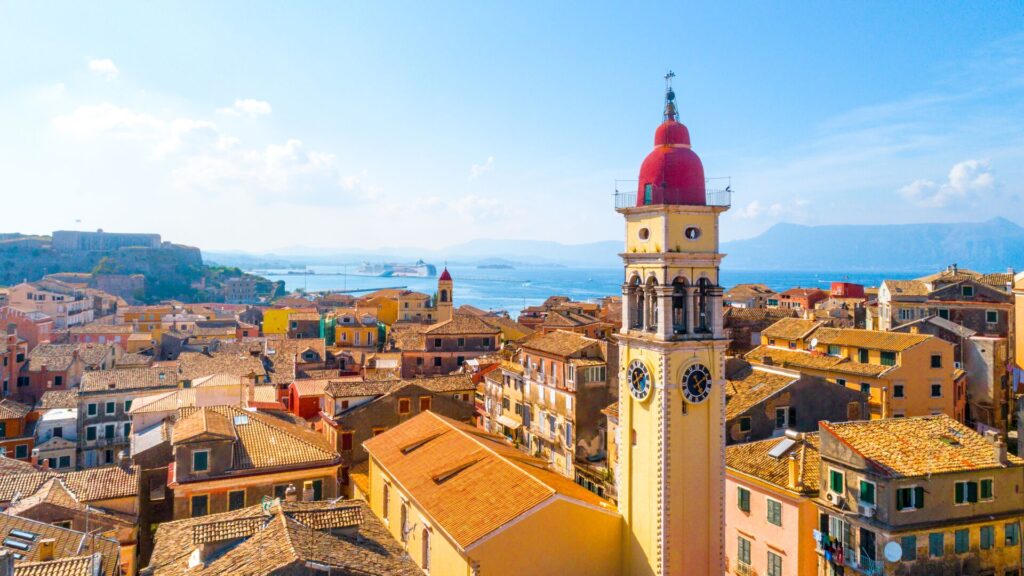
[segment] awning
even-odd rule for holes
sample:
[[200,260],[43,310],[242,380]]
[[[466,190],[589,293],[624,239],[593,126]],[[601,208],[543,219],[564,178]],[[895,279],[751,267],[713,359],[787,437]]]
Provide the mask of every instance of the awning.
[[511,429],[516,429],[523,425],[519,419],[504,415],[502,415],[496,418],[497,422]]

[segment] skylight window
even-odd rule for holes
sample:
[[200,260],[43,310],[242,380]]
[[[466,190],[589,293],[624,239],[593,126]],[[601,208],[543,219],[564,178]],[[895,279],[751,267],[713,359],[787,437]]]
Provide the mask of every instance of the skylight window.
[[233,423],[237,426],[241,425],[245,425],[249,423],[249,419],[248,415],[237,415],[233,417]]
[[38,534],[31,532],[16,529],[12,529],[10,535],[21,539],[33,541],[38,537]]
[[19,550],[25,551],[29,551],[31,547],[30,544],[17,540],[8,538],[3,541],[3,543],[5,546]]

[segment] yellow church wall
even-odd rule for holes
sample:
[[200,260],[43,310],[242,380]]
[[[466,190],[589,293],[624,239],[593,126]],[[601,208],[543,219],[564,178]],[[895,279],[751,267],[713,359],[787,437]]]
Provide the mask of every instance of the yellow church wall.
[[589,576],[615,576],[621,574],[620,553],[621,518],[617,513],[595,509],[587,505],[559,498],[488,537],[467,550],[469,557],[479,564],[481,574],[519,576],[526,574],[541,576],[562,576],[574,574],[585,574]]
[[[627,216],[626,227],[626,253],[652,253],[669,252],[715,253],[718,248],[718,219],[716,209],[689,207],[693,210],[651,213],[631,214]],[[700,236],[695,239],[685,238],[685,230],[693,226],[700,230]],[[640,233],[647,230],[646,238]]]

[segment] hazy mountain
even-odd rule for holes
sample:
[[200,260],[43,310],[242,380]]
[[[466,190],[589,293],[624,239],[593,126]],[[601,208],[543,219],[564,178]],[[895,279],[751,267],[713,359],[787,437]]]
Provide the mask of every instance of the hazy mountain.
[[746,270],[769,269],[792,271],[809,270],[844,271],[863,271],[934,270],[955,263],[962,267],[984,271],[1000,271],[1011,266],[1019,270],[1024,267],[1024,228],[1001,217],[983,222],[939,224],[807,226],[792,224],[778,224],[754,238],[722,243],[722,251],[726,253],[725,265],[730,268]]
[[[724,265],[736,270],[829,271],[930,271],[955,263],[963,267],[986,271],[1000,271],[1010,266],[1024,269],[1024,228],[1001,217],[984,222],[940,224],[810,226],[780,223],[754,238],[722,243],[721,250],[727,254]],[[410,262],[421,258],[430,263],[476,264],[500,262],[518,266],[567,265],[593,267],[612,267],[620,265],[618,254],[623,248],[623,242],[618,240],[579,244],[564,244],[550,241],[479,239],[438,250],[431,249],[387,247],[372,250],[307,248],[293,247],[272,254],[208,253],[203,254],[211,262],[248,268],[284,267],[289,265],[324,264],[353,264],[368,260]]]

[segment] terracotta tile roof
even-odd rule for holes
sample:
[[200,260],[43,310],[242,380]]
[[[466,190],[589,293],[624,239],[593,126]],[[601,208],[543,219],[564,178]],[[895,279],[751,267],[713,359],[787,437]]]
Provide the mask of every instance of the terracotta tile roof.
[[331,465],[339,460],[337,454],[324,437],[304,426],[286,418],[265,413],[249,411],[235,406],[212,406],[200,408],[182,408],[172,433],[172,443],[192,440],[208,433],[211,437],[225,437],[233,439],[233,455],[231,471],[284,467],[306,467]]
[[618,419],[619,415],[619,407],[618,402],[614,402],[600,411],[613,419]]
[[449,375],[375,381],[361,380],[330,380],[324,389],[324,393],[335,398],[358,396],[375,396],[389,393],[408,384],[414,384],[434,393],[449,393],[453,392],[475,390],[476,386],[470,374],[453,374]]
[[893,297],[920,297],[929,295],[929,289],[923,281],[919,280],[884,280],[883,284],[889,289],[890,293]]
[[0,420],[11,419],[19,419],[23,418],[31,411],[31,407],[8,399],[2,399],[0,402]]
[[42,468],[31,464],[31,463],[11,458],[4,455],[0,455],[0,476],[17,474],[22,473],[33,473],[42,470]]
[[201,408],[180,419],[174,425],[171,441],[176,444],[192,441],[204,441],[212,439],[220,439],[235,440],[235,434],[229,417],[222,412]]
[[62,475],[64,483],[79,501],[86,502],[98,501],[139,495],[140,470],[138,466],[110,466],[101,468],[95,468],[66,473]]
[[769,454],[775,447],[786,441],[786,437],[769,439],[734,445],[726,447],[726,468],[755,477],[784,489],[788,489],[789,477],[789,458],[794,455],[798,462],[798,479],[799,493],[812,494],[819,492],[820,480],[820,468],[819,437],[818,433],[800,434],[791,448],[782,453],[778,458]]
[[791,309],[747,308],[730,307],[725,308],[724,315],[727,322],[731,318],[754,322],[774,321],[783,318],[791,318],[796,316],[796,311]]
[[533,334],[534,330],[510,318],[503,316],[480,316],[481,320],[487,324],[501,331],[506,337],[510,334],[520,333],[526,336]]
[[596,339],[590,338],[577,333],[564,330],[557,330],[544,334],[536,334],[521,344],[522,349],[527,352],[531,350],[547,354],[564,357],[576,354],[591,347],[600,347],[602,342]]
[[[35,541],[13,538],[28,544],[30,550],[17,552],[24,555],[24,559],[15,561],[15,576],[73,576],[83,575],[94,576],[92,569],[84,573],[75,571],[83,565],[81,558],[90,559],[88,566],[92,566],[91,559],[97,553],[100,564],[99,575],[115,576],[120,574],[120,545],[116,541],[101,536],[91,537],[84,533],[5,513],[0,513],[0,534],[7,538],[12,530],[18,530],[38,535]],[[54,540],[53,562],[39,562],[38,541],[49,538]]]
[[739,300],[746,299],[758,296],[764,296],[777,293],[765,284],[755,283],[749,283],[745,284],[737,284],[724,293],[724,299],[735,299]]
[[154,362],[154,358],[152,355],[137,353],[125,353],[116,359],[115,364],[119,367],[141,367],[148,367]]
[[794,287],[782,292],[781,295],[793,297],[805,297],[822,293],[827,293],[823,290],[816,288],[810,288]]
[[[219,576],[308,573],[310,564],[323,566],[332,573],[376,575],[419,576],[424,574],[363,501],[340,502],[281,502],[265,514],[258,505],[235,511],[163,523],[158,527],[150,567],[154,576],[181,576],[196,574]],[[198,542],[222,542],[237,538],[242,539],[203,565],[189,569],[188,560]],[[356,534],[335,534],[328,531],[333,528],[355,529]]]
[[[197,397],[207,391],[213,394],[229,393],[243,404],[248,404],[248,386],[241,387],[237,386],[232,387],[228,386],[204,386],[196,388],[186,388],[144,396],[135,400],[129,413],[134,414],[161,412],[173,412],[184,407],[194,407],[197,403]],[[278,402],[276,385],[258,385],[253,387],[254,393],[253,401],[261,404]]]
[[803,368],[817,370],[830,371],[864,376],[879,377],[895,367],[859,363],[850,359],[798,350],[789,350],[768,346],[760,346],[746,354],[744,358],[751,362],[788,368],[799,369]]
[[932,336],[925,334],[918,334],[857,329],[841,329],[822,327],[814,332],[813,337],[817,339],[819,344],[831,344],[843,346],[890,351],[903,351],[929,340]]
[[420,414],[402,424],[364,442],[364,446],[371,456],[410,496],[425,513],[460,546],[464,548],[513,521],[532,508],[558,495],[602,508],[612,514],[616,514],[614,507],[569,479],[547,469],[548,462],[530,456],[505,443],[502,439],[428,411]]
[[93,519],[131,531],[137,522],[137,518],[124,514],[112,512],[89,506],[78,499],[58,476],[46,481],[37,492],[14,503],[7,509],[8,513],[18,516],[32,516],[28,512],[41,505],[60,507],[70,511],[88,512]]
[[1005,289],[1008,284],[1012,284],[1014,275],[1011,273],[1005,272],[1003,273],[992,273],[981,276],[978,280],[984,284],[1002,289]]
[[[881,470],[893,477],[913,477],[944,473],[1000,468],[993,444],[983,436],[946,415],[929,416],[837,423],[821,422],[821,433],[829,433],[844,444],[872,462]],[[1024,460],[1009,454],[1009,463],[1013,466],[1024,466]]]
[[783,318],[765,329],[760,333],[763,337],[784,339],[789,340],[795,340],[804,338],[823,323],[813,320],[809,320],[801,318]]
[[64,371],[72,364],[74,345],[66,344],[40,344],[29,353],[28,358],[28,369],[32,371],[40,371],[44,365],[50,371]]
[[456,314],[450,320],[432,325],[428,327],[424,334],[431,336],[446,335],[493,335],[499,333],[499,329],[492,326],[487,323],[480,318],[475,316],[462,314]]
[[178,384],[177,374],[171,369],[153,367],[142,367],[138,368],[118,368],[111,370],[85,372],[80,387],[81,392],[89,393],[94,392],[102,392],[110,390],[129,390],[175,388]]
[[396,386],[397,380],[370,381],[360,380],[352,380],[348,381],[340,380],[330,380],[324,390],[327,395],[335,398],[339,398],[359,396],[372,396],[385,394]]
[[749,367],[726,381],[726,419],[730,420],[746,412],[752,407],[775,394],[799,379],[799,376],[785,375]]
[[299,397],[313,397],[323,395],[329,380],[295,380],[292,384],[296,391]]
[[261,359],[246,353],[217,352],[206,354],[199,352],[185,352],[179,355],[178,361],[179,378],[183,380],[190,380],[215,374],[231,374],[239,376],[246,376],[253,374],[262,377],[266,375],[266,370]]

